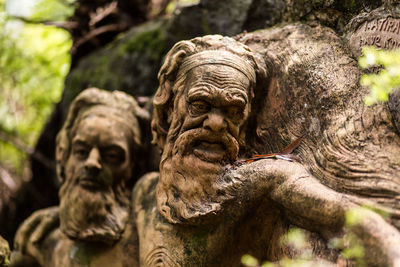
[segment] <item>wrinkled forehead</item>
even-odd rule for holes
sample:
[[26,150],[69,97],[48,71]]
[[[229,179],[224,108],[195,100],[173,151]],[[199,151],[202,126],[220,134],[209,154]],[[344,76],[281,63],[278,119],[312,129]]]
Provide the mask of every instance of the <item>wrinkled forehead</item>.
[[228,66],[235,69],[240,72],[245,76],[251,81],[256,82],[256,76],[254,66],[247,60],[239,56],[227,51],[223,50],[207,50],[192,55],[186,58],[185,59],[179,68],[178,76],[177,78],[184,76],[191,70],[198,67],[203,66],[210,66],[208,67],[215,65],[218,69],[224,66]]
[[133,116],[129,116],[128,112],[124,112],[113,107],[111,107],[104,105],[95,105],[84,110],[80,113],[77,119],[77,121],[81,121],[87,118],[95,117],[104,118],[111,122],[123,124],[130,127],[135,126],[137,125],[137,121],[135,117]]
[[246,105],[249,101],[249,96],[251,88],[250,80],[241,72],[236,69],[229,66],[221,65],[202,65],[192,69],[187,73],[187,77],[185,85],[186,89],[186,97],[190,100],[194,100],[200,97],[210,95],[215,95],[217,94],[223,96],[227,101],[234,102],[241,102]]
[[89,108],[82,112],[77,118],[72,129],[72,137],[74,136],[84,121],[95,119],[95,121],[102,122],[101,124],[97,125],[98,127],[102,126],[108,128],[108,130],[112,130],[113,128],[124,129],[130,132],[130,134],[136,144],[140,144],[140,131],[139,124],[137,120],[133,115],[128,112],[124,112],[115,108],[103,105],[97,105]]

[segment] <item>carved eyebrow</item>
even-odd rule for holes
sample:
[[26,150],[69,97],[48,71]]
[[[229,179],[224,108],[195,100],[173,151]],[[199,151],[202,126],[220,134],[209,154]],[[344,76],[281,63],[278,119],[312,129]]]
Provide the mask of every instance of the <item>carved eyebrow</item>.
[[222,93],[224,96],[227,102],[231,104],[246,105],[248,102],[248,97],[246,93],[243,90],[239,89],[233,88],[229,91],[223,91]]
[[72,145],[87,146],[89,146],[89,144],[88,144],[83,140],[79,139],[75,139],[72,141]]
[[209,87],[202,85],[204,86],[195,86],[190,89],[189,90],[187,97],[188,102],[189,101],[193,101],[196,100],[200,98],[209,98],[212,90],[214,89],[207,88]]
[[120,145],[116,143],[111,143],[113,144],[108,144],[104,146],[99,147],[103,150],[115,150],[124,151],[124,148]]
[[248,103],[248,97],[246,93],[242,89],[229,87],[229,90],[223,90],[226,88],[219,89],[212,87],[208,84],[196,88],[196,86],[190,89],[187,96],[187,100],[189,102],[201,99],[202,100],[211,100],[212,97],[209,95],[215,92],[223,96],[223,102],[227,105],[236,105],[243,106]]

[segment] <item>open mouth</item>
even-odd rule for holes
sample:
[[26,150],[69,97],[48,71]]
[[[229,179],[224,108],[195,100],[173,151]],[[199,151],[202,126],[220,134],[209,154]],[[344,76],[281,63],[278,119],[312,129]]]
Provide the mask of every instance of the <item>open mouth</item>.
[[226,151],[225,145],[223,143],[217,142],[200,141],[200,142],[196,144],[193,148],[193,152],[195,156],[204,161],[213,162],[215,162],[222,161],[225,155]]

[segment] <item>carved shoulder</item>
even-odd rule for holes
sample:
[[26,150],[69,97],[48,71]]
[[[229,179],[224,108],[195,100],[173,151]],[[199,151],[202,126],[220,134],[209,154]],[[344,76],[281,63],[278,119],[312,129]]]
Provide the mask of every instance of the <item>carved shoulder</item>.
[[26,261],[35,262],[38,264],[43,265],[43,254],[41,251],[41,247],[46,239],[59,225],[59,207],[51,207],[45,209],[39,210],[34,213],[27,219],[23,223],[18,230],[15,239],[15,252],[11,261],[12,265],[10,266],[23,266]]
[[140,178],[140,179],[136,184],[133,190],[132,199],[132,209],[133,207],[135,213],[142,209],[146,209],[146,208],[152,201],[150,200],[154,199],[156,186],[159,178],[159,173],[157,172],[152,172],[146,174]]

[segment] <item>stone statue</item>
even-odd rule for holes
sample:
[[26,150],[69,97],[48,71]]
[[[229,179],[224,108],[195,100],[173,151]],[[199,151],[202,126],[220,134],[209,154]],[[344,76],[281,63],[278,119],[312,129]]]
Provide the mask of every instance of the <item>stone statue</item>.
[[[307,165],[280,159],[268,159],[246,164],[236,161],[250,150],[246,133],[269,126],[264,124],[268,117],[261,117],[252,108],[263,111],[280,104],[276,102],[262,102],[266,99],[265,90],[278,90],[272,78],[276,74],[268,61],[264,63],[248,47],[230,38],[218,36],[206,36],[177,43],[167,55],[159,74],[160,85],[154,99],[154,113],[152,123],[154,141],[162,150],[160,173],[147,174],[136,185],[133,194],[134,219],[138,233],[140,266],[241,266],[240,259],[243,254],[250,254],[261,260],[278,261],[284,258],[295,258],[299,251],[281,241],[293,224],[306,230],[309,240],[307,245],[313,253],[313,260],[346,267],[350,263],[329,245],[329,240],[349,232],[358,236],[365,246],[366,260],[369,264],[398,266],[400,257],[400,233],[375,211],[360,209],[360,203],[352,196],[333,189],[325,185],[308,171]],[[361,220],[352,226],[345,224],[345,213],[359,208]],[[255,36],[247,41],[256,49],[262,47]],[[287,82],[287,77],[278,77]],[[257,92],[259,99],[253,98]]]
[[71,106],[65,123],[57,138],[57,171],[62,183],[59,193],[60,201],[60,206],[38,211],[25,221],[18,231],[15,241],[16,251],[13,256],[12,262],[13,266],[122,266],[127,248],[132,240],[125,237],[130,231],[127,226],[130,209],[130,192],[129,185],[140,175],[137,164],[141,145],[141,131],[139,125],[139,120],[149,120],[149,115],[145,110],[141,109],[132,97],[119,91],[109,92],[92,88],[84,91],[75,99]]
[[249,253],[261,259],[278,260],[292,252],[280,245],[280,240],[289,226],[283,217],[277,205],[267,197],[268,187],[267,177],[274,174],[282,176],[276,171],[280,168],[267,166],[267,170],[271,169],[271,173],[262,172],[262,178],[254,179],[246,173],[246,177],[239,172],[232,176],[231,164],[238,160],[241,151],[245,146],[247,128],[255,89],[257,82],[266,78],[266,67],[259,58],[244,45],[230,38],[219,36],[207,36],[187,41],[178,42],[169,52],[159,73],[160,85],[154,99],[154,113],[152,123],[154,134],[154,141],[162,150],[162,155],[159,174],[147,175],[139,181],[134,190],[133,201],[139,238],[140,266],[155,266],[157,262],[170,266],[240,266],[240,259],[243,254]]
[[253,53],[245,46],[229,38],[223,38],[216,35],[187,41],[178,42],[169,53],[159,73],[160,85],[154,99],[154,117],[152,123],[152,128],[154,132],[154,142],[163,150],[160,168],[160,179],[156,190],[158,211],[171,223],[183,223],[196,224],[220,209],[220,205],[225,196],[222,188],[215,184],[216,179],[221,173],[224,166],[238,159],[239,152],[245,143],[245,132],[247,120],[249,116],[257,77],[263,76],[265,70]]
[[[33,258],[42,266],[241,266],[241,255],[250,254],[262,261],[266,260],[275,262],[285,258],[294,258],[302,252],[282,241],[292,226],[301,227],[308,236],[307,246],[313,254],[310,260],[343,267],[351,264],[329,245],[329,240],[351,233],[358,237],[364,245],[366,262],[371,265],[396,266],[400,264],[400,233],[390,222],[371,209],[361,209],[363,195],[334,186],[335,182],[326,182],[323,178],[338,175],[331,169],[322,170],[329,162],[321,163],[314,169],[310,157],[319,158],[319,153],[335,151],[335,147],[321,142],[329,130],[310,136],[317,129],[314,123],[298,150],[301,162],[290,161],[297,157],[278,159],[264,159],[249,163],[242,160],[255,152],[263,152],[263,145],[271,146],[270,139],[286,137],[290,141],[301,136],[307,121],[290,117],[291,108],[298,112],[296,98],[301,96],[314,101],[319,95],[309,89],[302,88],[304,79],[322,85],[309,88],[322,91],[326,99],[341,91],[332,84],[333,94],[328,87],[329,81],[323,77],[312,79],[312,75],[301,77],[302,72],[287,74],[300,58],[315,55],[299,49],[292,53],[291,45],[303,37],[306,49],[316,44],[304,38],[304,26],[288,28],[274,36],[276,28],[262,35],[257,33],[235,37],[241,41],[217,35],[206,36],[179,42],[169,51],[159,73],[160,85],[153,100],[154,110],[152,124],[154,142],[162,151],[159,173],[152,172],[143,176],[134,187],[130,204],[126,198],[117,198],[125,191],[124,183],[131,176],[136,158],[129,155],[139,143],[139,132],[127,131],[130,127],[137,129],[133,114],[139,117],[140,112],[123,112],[116,115],[125,102],[118,99],[119,105],[78,105],[80,97],[75,100],[64,128],[59,135],[57,155],[59,176],[65,180],[60,190],[61,207],[39,211],[23,224],[16,237],[17,249],[15,258]],[[351,225],[345,223],[346,212],[359,209],[360,220]],[[103,144],[115,139],[117,148],[109,155],[103,155]],[[333,68],[338,64],[324,61],[328,56],[322,60],[339,78],[347,75],[346,71]],[[96,181],[85,176],[76,183],[80,168],[86,165],[88,170],[81,173],[95,173]],[[99,156],[111,159],[110,165],[99,168]],[[96,143],[85,149],[79,140],[84,137]],[[318,68],[313,75],[327,72],[327,68],[314,63]],[[317,42],[316,47],[325,51],[328,44],[321,45]],[[325,38],[335,46],[336,38]],[[334,52],[340,54],[341,48],[336,46]],[[312,150],[317,144],[324,147]]]

